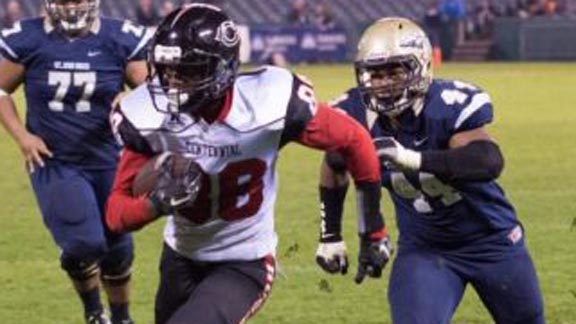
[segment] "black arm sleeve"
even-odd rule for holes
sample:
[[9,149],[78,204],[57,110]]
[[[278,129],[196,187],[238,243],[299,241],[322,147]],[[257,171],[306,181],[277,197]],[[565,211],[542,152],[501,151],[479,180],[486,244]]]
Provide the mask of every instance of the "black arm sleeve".
[[359,196],[358,200],[360,212],[359,233],[362,234],[370,234],[380,232],[385,226],[384,219],[380,211],[381,187],[381,182],[360,182],[355,184]]
[[322,220],[320,242],[337,242],[342,240],[341,230],[342,226],[342,222],[344,203],[348,187],[348,185],[331,188],[320,186],[319,190],[320,194],[321,212],[321,222]]
[[480,140],[472,142],[465,146],[447,150],[435,150],[422,152],[422,159],[421,170],[435,175],[444,181],[450,182],[469,181],[488,181],[496,179],[500,174],[503,169],[504,163],[503,157],[497,144],[493,142],[485,140]]

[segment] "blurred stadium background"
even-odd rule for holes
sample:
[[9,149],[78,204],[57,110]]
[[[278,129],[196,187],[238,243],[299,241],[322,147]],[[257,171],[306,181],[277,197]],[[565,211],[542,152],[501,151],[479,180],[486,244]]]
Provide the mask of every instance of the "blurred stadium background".
[[[501,60],[576,60],[576,0],[325,0],[209,0],[200,2],[212,3],[222,7],[243,27],[244,35],[248,41],[244,41],[243,60],[257,63],[270,62],[281,64],[286,60],[292,63],[339,62],[351,59],[357,39],[364,28],[377,18],[389,16],[401,16],[416,20],[427,30],[437,51],[445,60],[466,61]],[[103,15],[121,18],[129,18],[148,26],[153,26],[171,9],[191,0],[103,0],[101,4]],[[3,0],[0,9],[1,25],[6,28],[19,18],[41,14],[43,0]]]
[[[506,168],[501,180],[527,230],[527,240],[536,264],[544,293],[548,324],[576,324],[576,196],[574,167],[576,128],[576,94],[573,88],[576,77],[576,0],[323,0],[231,0],[210,2],[223,6],[243,27],[245,35],[244,61],[253,64],[267,63],[288,64],[314,81],[319,97],[323,100],[334,98],[355,83],[350,62],[358,35],[374,19],[387,16],[403,16],[417,20],[426,28],[435,44],[439,77],[463,79],[479,85],[491,94],[495,107],[496,120],[491,130],[500,143],[506,156]],[[313,259],[317,239],[318,215],[316,191],[320,153],[290,145],[282,154],[279,166],[281,184],[277,209],[277,227],[281,241],[278,254],[282,269],[271,297],[264,308],[251,323],[298,324],[389,324],[386,296],[388,269],[381,281],[370,281],[358,287],[350,277],[327,277],[315,265]],[[64,274],[58,270],[58,253],[42,223],[18,150],[4,130],[0,131],[0,324],[38,323],[80,323],[80,306]],[[133,308],[137,323],[152,323],[154,293],[157,285],[157,263],[161,242],[162,222],[158,223],[136,234],[136,255]],[[125,0],[101,0],[103,14],[120,18],[130,18],[153,27],[171,5],[180,5],[179,1]],[[14,19],[41,14],[42,0],[0,0],[0,24],[8,29]],[[488,324],[491,319],[475,294],[469,290],[454,319],[454,324]],[[350,197],[347,205],[346,236],[353,259],[356,249],[354,202]],[[385,200],[386,214],[394,229],[390,204]],[[19,91],[15,96],[22,112],[25,103]],[[152,11],[144,10],[150,1]],[[440,53],[445,61],[440,68]]]

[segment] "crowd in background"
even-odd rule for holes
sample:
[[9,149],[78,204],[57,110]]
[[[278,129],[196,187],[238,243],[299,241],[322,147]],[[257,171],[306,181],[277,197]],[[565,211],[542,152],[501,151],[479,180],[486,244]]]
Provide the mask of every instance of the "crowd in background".
[[[134,9],[134,12],[129,14],[135,21],[144,26],[150,27],[155,26],[159,23],[162,18],[177,7],[185,3],[198,2],[193,0],[138,0],[137,4]],[[15,22],[25,17],[20,0],[9,0],[2,4],[4,13],[0,21],[0,28],[10,28],[13,24]],[[223,0],[210,0],[201,2],[208,3],[212,3],[218,5],[224,4]],[[39,12],[43,15],[44,9],[43,4],[40,8]]]
[[316,2],[314,5],[310,4],[307,0],[292,0],[291,10],[288,12],[287,19],[287,23],[294,25],[309,25],[314,26],[322,30],[329,30],[336,27],[337,23],[331,8],[329,1],[325,0]]
[[[291,8],[286,15],[286,23],[293,25],[308,25],[324,30],[334,29],[337,25],[335,17],[330,6],[330,2],[327,0],[316,1],[312,4],[306,0],[292,0]],[[133,19],[141,25],[151,27],[157,25],[163,17],[180,5],[192,2],[199,2],[192,0],[138,0],[133,13],[131,14]],[[0,28],[9,28],[15,22],[24,17],[24,13],[19,0],[8,0],[3,4],[4,14],[1,18],[0,24]],[[206,0],[200,2],[209,3],[221,6],[225,4],[225,0]],[[43,8],[39,11],[43,12]]]
[[[183,4],[194,2],[193,0],[161,0],[158,5],[154,0],[138,0],[138,4],[135,10],[134,20],[141,25],[151,27],[158,25],[162,18],[164,17],[177,7]],[[201,1],[205,3],[210,3],[218,6],[223,4],[225,1],[214,0],[209,1]]]
[[8,28],[12,26],[15,22],[23,18],[24,14],[21,6],[19,1],[15,0],[7,0],[4,5],[4,14],[1,19],[0,23],[0,27],[4,28]]
[[555,17],[571,13],[576,13],[575,8],[570,8],[573,1],[551,0],[514,0],[510,1],[482,0],[470,2],[465,0],[439,0],[431,3],[423,18],[422,23],[429,34],[434,45],[441,47],[446,59],[450,59],[454,47],[463,43],[467,40],[474,40],[491,39],[496,19],[504,17],[526,19],[534,17]]
[[[569,13],[576,14],[576,2],[571,0],[512,0],[508,1],[486,0],[469,1],[465,0],[431,0],[431,4],[424,17],[425,22],[437,15],[441,23],[449,23],[458,22],[460,30],[458,37],[463,38],[478,35],[484,36],[489,34],[491,22],[498,17],[511,17],[528,18],[538,16],[554,16]],[[339,24],[333,12],[330,0],[291,0],[290,8],[286,15],[286,23],[294,25],[312,25],[324,30],[333,28]],[[146,26],[152,26],[157,25],[161,18],[178,6],[186,3],[195,2],[213,3],[221,6],[225,4],[227,0],[206,0],[202,1],[186,0],[138,0],[137,5],[130,15],[139,23]],[[24,16],[20,1],[16,0],[7,0],[2,4],[4,14],[1,18],[0,27],[6,28]]]
[[465,0],[441,0],[431,6],[426,15],[427,20],[436,15],[442,22],[450,24],[455,23],[457,27],[456,39],[458,44],[468,38],[482,38],[491,35],[494,20],[499,17],[514,17],[526,19],[531,17],[544,16],[551,17],[564,14],[567,10],[567,2],[563,2],[558,0],[519,0],[506,2],[504,1],[484,0],[476,1],[473,6],[469,6]]
[[[445,58],[450,60],[452,49],[468,40],[483,39],[491,39],[495,20],[501,17],[515,17],[523,19],[540,16],[549,17],[556,17],[562,15],[569,15],[576,16],[576,0],[431,0],[430,4],[422,18],[421,23],[428,33],[434,45],[442,49]],[[284,24],[295,26],[311,26],[324,31],[333,29],[341,25],[332,7],[338,3],[327,0],[290,0],[290,5],[286,8]],[[132,12],[127,13],[129,17],[142,25],[151,27],[157,25],[164,16],[178,6],[187,3],[200,1],[188,0],[138,0]],[[24,17],[21,1],[15,0],[3,1],[2,8],[4,14],[0,19],[0,28],[9,28],[16,21]],[[227,0],[205,0],[200,2],[212,3],[219,6],[226,5]]]

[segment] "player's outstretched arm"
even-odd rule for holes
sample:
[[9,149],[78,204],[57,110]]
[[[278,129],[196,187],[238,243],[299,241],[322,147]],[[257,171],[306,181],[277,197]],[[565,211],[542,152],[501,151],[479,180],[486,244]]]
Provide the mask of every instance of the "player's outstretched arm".
[[140,169],[147,163],[150,158],[145,155],[137,153],[125,148],[122,152],[112,191],[108,199],[106,210],[106,222],[111,231],[118,232],[122,232],[136,230],[157,219],[158,215],[156,208],[150,200],[145,196],[134,197],[132,193],[132,185]]
[[505,163],[499,147],[489,135],[483,126],[468,131],[457,133],[450,138],[448,150],[431,150],[419,152],[405,148],[392,137],[382,137],[374,140],[380,158],[383,163],[391,162],[401,168],[429,172],[448,182],[471,181],[488,181],[496,179],[500,174]]
[[18,115],[15,105],[11,95],[18,87],[22,83],[26,68],[22,65],[5,59],[0,61],[0,121],[8,132],[19,146],[26,161],[28,169],[30,173],[34,172],[35,166],[44,166],[44,157],[52,157],[52,153],[41,138],[31,133],[26,129]]
[[338,153],[345,162],[346,168],[354,180],[357,189],[362,212],[360,216],[359,227],[361,242],[361,249],[359,257],[359,266],[356,280],[359,284],[366,275],[373,277],[380,277],[383,268],[389,260],[390,253],[384,221],[380,211],[381,184],[380,169],[378,158],[369,133],[352,118],[334,109],[324,106],[319,106],[315,115],[307,124],[300,136],[298,142],[310,147]]
[[319,189],[321,213],[321,220],[319,244],[316,253],[316,263],[325,271],[332,274],[338,273],[346,274],[348,267],[348,260],[346,246],[341,231],[342,218],[345,199],[349,183],[344,161],[339,154],[332,152],[326,152],[320,171],[320,184]]

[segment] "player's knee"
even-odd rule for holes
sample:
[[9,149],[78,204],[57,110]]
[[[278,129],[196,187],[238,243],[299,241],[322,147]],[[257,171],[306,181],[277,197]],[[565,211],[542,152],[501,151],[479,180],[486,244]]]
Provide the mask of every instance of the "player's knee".
[[97,260],[103,257],[107,253],[108,249],[105,241],[101,240],[76,240],[74,241],[70,241],[65,244],[63,251],[63,255],[72,258],[84,260],[85,259],[92,259]]
[[109,256],[101,262],[101,280],[107,284],[111,286],[121,286],[125,284],[130,280],[131,276],[131,270],[134,257],[132,251],[130,250],[128,251],[122,251],[126,253],[118,253],[114,255]]
[[98,262],[107,251],[106,243],[95,240],[96,241],[80,241],[69,242],[65,246],[61,258],[61,266],[73,280],[84,281],[98,274],[99,272],[99,267]]
[[67,273],[70,278],[77,281],[86,281],[98,275],[100,270],[98,263],[96,259],[79,259],[81,258],[63,256],[61,259],[61,266]]

